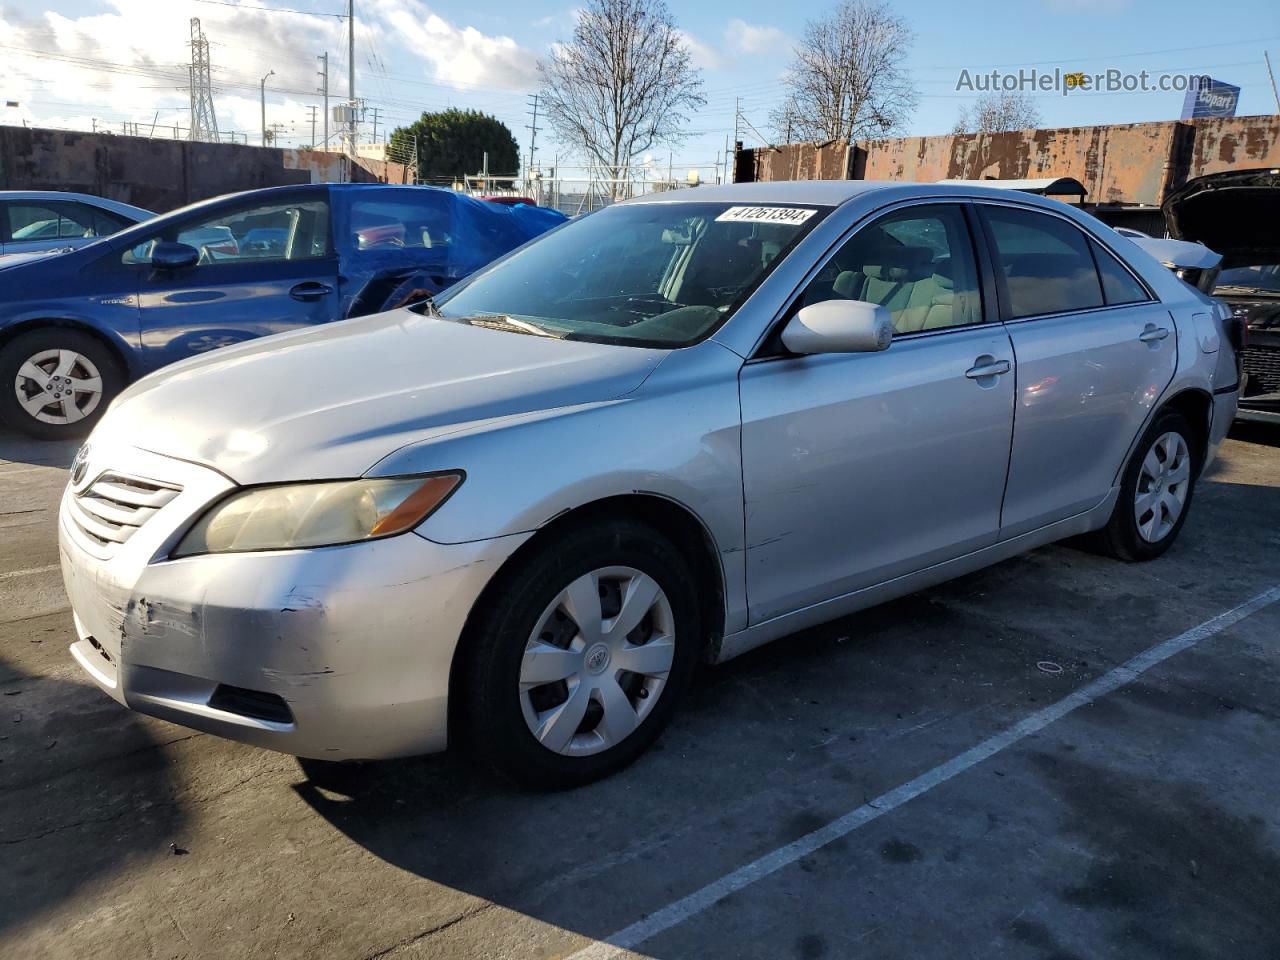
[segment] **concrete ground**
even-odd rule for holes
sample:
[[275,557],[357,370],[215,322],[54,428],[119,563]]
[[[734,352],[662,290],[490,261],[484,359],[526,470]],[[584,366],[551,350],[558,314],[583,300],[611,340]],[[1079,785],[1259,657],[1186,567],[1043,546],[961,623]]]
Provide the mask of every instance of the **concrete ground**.
[[[0,952],[5,957],[535,958],[571,955],[642,920],[647,938],[623,937],[643,957],[792,958],[1280,958],[1280,602],[1190,635],[1195,645],[1049,724],[1041,712],[1132,657],[1280,584],[1280,433],[1242,428],[1200,488],[1180,542],[1159,562],[1129,567],[1060,545],[785,640],[702,675],[678,720],[650,754],[615,779],[573,792],[531,795],[496,782],[452,756],[349,767],[312,781],[294,760],[128,713],[88,684],[66,653],[73,629],[55,567],[54,510],[72,450],[0,436]],[[1002,748],[978,757],[965,752],[993,735]]]

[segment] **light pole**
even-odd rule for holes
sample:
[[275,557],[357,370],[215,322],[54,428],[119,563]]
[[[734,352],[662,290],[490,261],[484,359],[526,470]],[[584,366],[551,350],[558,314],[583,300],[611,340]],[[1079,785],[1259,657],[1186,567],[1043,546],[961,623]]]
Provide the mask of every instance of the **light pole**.
[[267,129],[265,117],[265,83],[268,78],[274,74],[274,70],[270,70],[261,80],[261,95],[260,99],[261,107],[261,132],[262,144],[265,148],[267,144]]

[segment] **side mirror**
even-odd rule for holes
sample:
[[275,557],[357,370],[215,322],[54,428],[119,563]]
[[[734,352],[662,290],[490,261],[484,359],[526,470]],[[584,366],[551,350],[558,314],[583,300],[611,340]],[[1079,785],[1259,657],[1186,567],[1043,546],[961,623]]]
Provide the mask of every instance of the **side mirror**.
[[156,269],[175,270],[190,267],[198,263],[200,256],[199,252],[192,246],[183,243],[167,241],[156,242],[151,254],[150,263]]
[[833,299],[804,306],[788,323],[781,334],[782,343],[790,352],[801,354],[874,352],[886,350],[891,342],[894,330],[891,313],[886,307],[858,300]]

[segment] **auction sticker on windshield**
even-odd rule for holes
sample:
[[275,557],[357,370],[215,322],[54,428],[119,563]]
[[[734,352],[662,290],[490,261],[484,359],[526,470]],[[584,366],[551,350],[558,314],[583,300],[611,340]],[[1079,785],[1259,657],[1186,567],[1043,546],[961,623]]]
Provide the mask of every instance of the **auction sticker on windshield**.
[[716,217],[716,222],[765,223],[775,223],[797,225],[804,223],[818,211],[814,209],[808,209],[785,207],[750,206],[733,206]]

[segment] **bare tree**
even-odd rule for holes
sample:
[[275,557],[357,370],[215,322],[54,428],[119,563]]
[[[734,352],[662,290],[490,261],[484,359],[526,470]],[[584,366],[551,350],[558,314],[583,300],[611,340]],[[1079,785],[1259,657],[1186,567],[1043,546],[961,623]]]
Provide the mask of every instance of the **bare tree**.
[[987,133],[1026,129],[1038,127],[1042,121],[1040,111],[1033,98],[1024,93],[1008,91],[997,91],[981,95],[971,107],[962,107],[952,133],[958,134],[974,132]]
[[705,105],[700,74],[664,0],[591,0],[579,13],[571,40],[554,45],[549,56],[538,63],[548,118],[560,141],[602,165],[615,178],[622,178],[632,161],[658,143],[679,144],[688,134],[682,130],[690,111]]
[[916,106],[917,94],[904,65],[914,36],[906,22],[881,0],[845,0],[825,17],[807,22],[801,40],[793,52],[793,60],[782,80],[788,96],[770,116],[776,131],[788,133],[788,139],[823,141],[878,138],[899,131]]

